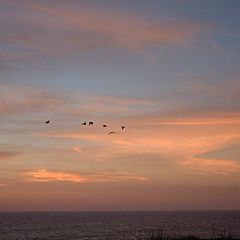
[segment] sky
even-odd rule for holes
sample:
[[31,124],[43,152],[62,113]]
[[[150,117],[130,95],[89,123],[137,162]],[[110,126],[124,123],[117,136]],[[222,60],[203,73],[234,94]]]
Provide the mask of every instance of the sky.
[[[1,0],[0,7],[0,211],[75,211],[132,210],[240,210],[240,30],[239,0],[214,0],[210,1],[184,0],[50,0]],[[85,121],[94,121],[94,126],[82,126]],[[45,120],[50,120],[50,124],[45,124]],[[117,133],[109,135],[110,130]],[[121,130],[123,124],[126,128]]]

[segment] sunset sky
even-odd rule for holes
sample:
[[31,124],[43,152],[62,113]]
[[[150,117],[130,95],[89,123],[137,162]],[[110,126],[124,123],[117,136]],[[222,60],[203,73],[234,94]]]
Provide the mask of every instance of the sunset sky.
[[[240,0],[202,0],[19,0],[0,0],[0,190],[0,211],[117,210],[215,210],[240,209],[240,13]],[[94,121],[93,127],[80,125],[85,121]],[[111,131],[116,131],[115,135],[107,135]],[[50,124],[45,124],[45,120],[50,120]],[[108,124],[106,129],[101,124]],[[127,127],[122,131],[122,125]]]

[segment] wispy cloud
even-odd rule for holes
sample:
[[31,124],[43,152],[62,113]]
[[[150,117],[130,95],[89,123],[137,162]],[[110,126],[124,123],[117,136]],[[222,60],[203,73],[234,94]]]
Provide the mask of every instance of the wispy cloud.
[[[163,114],[159,113],[158,115],[157,113],[148,116],[146,115],[135,117],[130,117],[127,122],[133,122],[135,121],[137,125],[143,125],[151,127],[154,127],[163,125],[190,126],[198,126],[225,125],[239,125],[240,123],[240,116],[238,113],[234,114],[223,113],[221,114],[225,116],[221,116],[220,117],[221,113],[218,114],[219,116],[187,116],[181,115],[183,116],[170,116],[172,117],[166,116],[163,112]],[[169,115],[171,114],[170,112]]]
[[218,174],[223,174],[240,173],[239,143],[239,139],[237,137],[237,139],[219,144],[215,146],[210,147],[209,150],[205,149],[205,152],[203,152],[194,156],[190,156],[188,160],[184,161],[183,164],[187,166],[194,167],[196,172],[203,172],[210,173],[212,172]]
[[[125,115],[131,112],[138,112],[142,109],[149,108],[156,103],[152,99],[117,96],[102,95],[98,94],[87,93],[80,91],[66,91],[36,86],[31,86],[15,84],[6,84],[2,83],[0,91],[0,115],[17,115],[29,113],[60,112],[75,117],[94,115],[96,116],[116,113]],[[15,92],[19,94],[12,94]]]
[[145,48],[149,46],[158,46],[164,44],[183,44],[193,39],[201,33],[205,32],[209,28],[208,24],[194,23],[180,20],[166,21],[149,20],[133,13],[129,13],[119,12],[115,10],[101,8],[97,9],[81,5],[80,3],[74,6],[66,8],[57,1],[53,4],[31,2],[23,1],[20,6],[17,2],[11,6],[19,11],[16,15],[10,16],[11,20],[8,27],[4,26],[4,29],[9,29],[2,33],[0,40],[1,43],[15,50],[6,51],[4,56],[11,56],[15,51],[14,56],[18,51],[17,59],[22,58],[45,55],[62,55],[79,52],[100,47],[107,48],[119,48],[136,49]]
[[146,177],[124,173],[109,173],[105,172],[87,173],[76,173],[57,171],[50,171],[46,169],[40,169],[38,170],[31,171],[23,173],[29,177],[27,178],[31,181],[36,182],[54,182],[58,181],[63,182],[86,183],[110,182],[123,181],[143,181],[148,179]]
[[0,182],[0,187],[7,187],[7,184],[1,183]]
[[196,158],[191,157],[193,158],[186,160],[182,162],[182,164],[190,169],[195,173],[202,174],[217,174],[221,175],[238,174],[240,173],[240,163],[230,160],[207,159],[202,159]]
[[[81,140],[81,145],[72,147],[73,151],[80,154],[83,158],[87,156],[105,161],[111,159],[115,159],[119,156],[124,156],[125,160],[127,154],[130,162],[133,154],[139,154],[139,159],[151,153],[157,157],[160,165],[162,161],[169,161],[191,171],[196,170],[213,174],[220,173],[231,174],[239,171],[239,163],[232,161],[232,156],[229,156],[224,159],[219,159],[211,157],[204,159],[200,155],[205,153],[222,149],[227,144],[238,141],[239,137],[240,122],[233,119],[218,118],[212,119],[191,119],[193,118],[180,119],[174,118],[161,122],[161,119],[145,119],[141,118],[137,120],[127,122],[127,129],[123,132],[119,131],[115,136],[109,137],[105,132],[95,129],[92,131],[86,130],[85,128],[74,131],[49,131],[40,136],[45,137],[73,139],[77,139]],[[92,148],[88,145],[93,145]]]
[[76,104],[68,107],[66,110],[68,113],[74,116],[82,117],[91,115],[96,117],[103,116],[106,118],[108,114],[110,118],[114,115],[115,118],[120,116],[122,117],[127,115],[127,114],[140,112],[144,109],[150,109],[156,102],[152,99],[131,97],[115,96],[95,94],[87,94],[82,91],[79,98],[79,92],[77,93],[72,93],[71,98],[73,98]]
[[20,154],[20,152],[12,151],[4,151],[0,150],[0,160],[4,160],[9,158],[14,157]]
[[[177,21],[173,23],[162,23],[146,20],[139,16],[128,13],[117,12],[113,10],[84,8],[79,6],[77,11],[73,9],[67,10],[60,8],[47,5],[32,4],[27,6],[35,10],[58,18],[67,22],[73,26],[77,27],[82,31],[79,31],[79,38],[74,39],[80,43],[82,39],[86,39],[88,43],[92,43],[94,45],[102,45],[104,46],[111,45],[135,48],[154,44],[175,43],[179,43],[192,37],[196,34],[205,30],[207,26],[202,24],[197,24],[181,21]],[[85,35],[81,33],[85,31]]]
[[[0,116],[9,115],[16,115],[26,113],[48,112],[59,107],[64,105],[65,101],[62,97],[58,96],[57,94],[45,89],[29,87],[24,87],[15,85],[11,86],[3,85],[0,91],[1,96],[0,97]],[[17,92],[19,94],[13,94],[13,92]]]
[[207,25],[190,23],[191,22],[176,21],[173,23],[162,23],[144,20],[141,16],[113,11],[105,9],[93,9],[84,7],[79,5],[78,11],[76,11],[72,8],[67,10],[48,5],[30,4],[27,6],[29,7],[37,12],[45,13],[48,17],[51,16],[58,17],[59,20],[72,25],[73,27],[77,27],[80,31],[78,31],[78,35],[75,35],[75,41],[79,44],[85,44],[95,46],[108,46],[129,47],[133,48],[168,43],[184,43],[185,41],[190,39],[198,33],[206,30]]

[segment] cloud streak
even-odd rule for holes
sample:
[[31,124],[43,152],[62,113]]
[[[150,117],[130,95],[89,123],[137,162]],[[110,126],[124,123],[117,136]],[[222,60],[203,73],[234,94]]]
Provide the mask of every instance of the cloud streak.
[[[207,24],[194,23],[180,20],[168,21],[150,20],[134,13],[125,13],[114,10],[82,6],[80,3],[75,6],[71,6],[66,8],[56,1],[56,4],[44,4],[29,2],[25,1],[20,6],[16,3],[11,7],[20,9],[16,15],[12,15],[8,30],[4,31],[0,39],[0,43],[15,51],[6,51],[2,56],[10,59],[14,52],[14,59],[19,59],[33,57],[57,55],[66,55],[97,48],[111,48],[140,49],[167,44],[184,44],[192,40],[200,34],[206,32],[209,27]],[[32,25],[36,26],[33,29]]]
[[209,159],[205,159],[193,158],[193,157],[190,159],[182,162],[183,165],[190,168],[194,173],[203,174],[215,174],[220,175],[239,174],[240,172],[240,163],[231,160],[225,159],[227,160]]
[[[126,160],[126,155],[137,154],[153,154],[156,156],[163,156],[164,160],[170,161],[177,165],[190,170],[197,170],[208,173],[216,174],[221,173],[230,174],[239,172],[240,163],[232,161],[230,156],[224,159],[215,159],[210,157],[205,159],[199,156],[207,152],[216,151],[222,148],[232,142],[238,141],[239,137],[240,122],[230,119],[219,118],[213,119],[180,119],[174,118],[170,119],[166,122],[161,122],[161,119],[146,119],[142,118],[137,120],[127,121],[128,125],[126,132],[120,132],[113,137],[110,137],[100,130],[88,131],[85,128],[71,131],[50,131],[41,135],[42,137],[61,138],[76,140],[81,140],[81,146],[73,146],[72,151],[79,154],[82,158],[89,156],[99,158],[103,161],[106,160],[114,159],[118,156],[124,156]],[[95,147],[89,148],[89,144]],[[162,157],[158,160],[161,162]]]
[[38,12],[44,13],[50,16],[58,17],[59,20],[63,20],[71,25],[80,29],[78,37],[76,34],[76,42],[80,43],[91,44],[97,46],[110,46],[134,48],[145,47],[149,45],[156,45],[168,43],[183,43],[190,39],[198,33],[206,29],[206,25],[190,23],[189,22],[177,21],[173,23],[158,23],[145,20],[141,17],[136,15],[117,12],[104,9],[92,9],[84,7],[79,7],[78,11],[73,10],[62,10],[64,9],[45,5],[32,4],[27,6]]
[[[61,97],[54,93],[45,89],[37,88],[14,86],[6,86],[2,85],[0,92],[1,96],[0,97],[0,116],[9,115],[17,115],[27,113],[48,112],[60,107],[64,107],[65,100]],[[18,94],[14,94],[16,91]]]
[[20,154],[19,152],[11,151],[4,151],[0,150],[0,160],[6,160],[6,159],[14,157]]
[[37,182],[63,182],[84,183],[95,183],[108,182],[129,181],[144,181],[148,179],[142,176],[133,175],[126,173],[106,173],[102,172],[92,173],[73,173],[58,171],[50,171],[46,169],[40,169],[38,170],[31,171],[23,173],[28,177],[29,182],[30,181]]

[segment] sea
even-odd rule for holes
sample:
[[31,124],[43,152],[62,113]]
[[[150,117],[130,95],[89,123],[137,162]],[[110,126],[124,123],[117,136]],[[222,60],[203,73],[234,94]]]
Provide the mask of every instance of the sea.
[[206,238],[219,236],[230,233],[233,238],[240,238],[240,211],[146,211],[142,212],[123,211],[119,212],[0,212],[0,240],[27,240],[31,239],[38,240],[133,240],[142,239],[155,232],[170,236],[196,236]]

